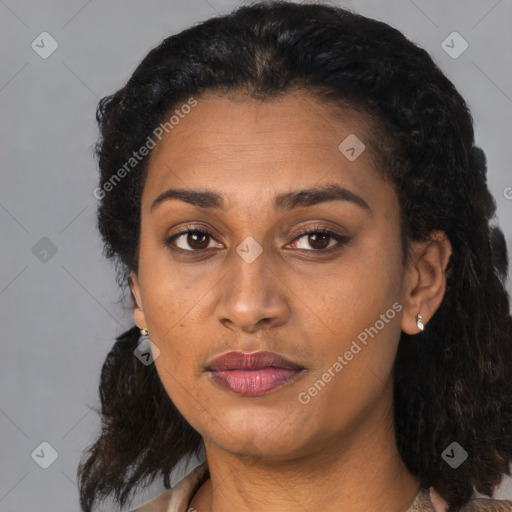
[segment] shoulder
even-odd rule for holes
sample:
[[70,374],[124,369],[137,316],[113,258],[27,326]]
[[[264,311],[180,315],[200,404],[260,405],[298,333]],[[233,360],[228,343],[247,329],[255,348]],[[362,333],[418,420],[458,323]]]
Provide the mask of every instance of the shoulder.
[[172,488],[159,495],[147,503],[137,508],[129,512],[187,512],[189,503],[192,499],[198,488],[206,481],[209,476],[208,467],[206,461],[193,470],[176,485]]
[[169,503],[173,489],[171,489],[159,495],[155,498],[141,506],[131,510],[130,512],[167,512]]
[[[207,479],[209,475],[207,463],[205,462],[193,470],[174,487],[159,495],[149,502],[131,511],[132,512],[187,512],[189,504],[197,490]],[[434,488],[430,488],[430,493],[425,490],[420,491],[413,505],[409,508],[407,512],[447,512],[448,508],[447,504],[437,493]],[[487,498],[473,498],[466,503],[458,512],[512,512],[512,501]]]
[[490,499],[480,498],[470,499],[470,501],[462,507],[462,512],[512,512],[512,501],[506,500]]
[[[512,501],[506,500],[487,498],[471,498],[466,504],[462,506],[459,512],[512,512]],[[431,486],[430,491],[430,499],[435,511],[438,512],[446,512],[448,509],[447,503],[442,499],[435,489]]]

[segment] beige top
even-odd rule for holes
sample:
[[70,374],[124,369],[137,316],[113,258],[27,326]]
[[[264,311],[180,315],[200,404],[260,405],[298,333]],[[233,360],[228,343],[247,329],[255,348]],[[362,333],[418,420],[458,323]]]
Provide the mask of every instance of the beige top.
[[[198,488],[210,477],[206,461],[192,471],[173,488],[166,491],[144,505],[133,510],[132,512],[198,512],[189,506]],[[421,488],[406,512],[447,512],[447,503],[437,494],[431,486],[430,490]],[[473,498],[459,512],[512,512],[512,501],[480,498]]]

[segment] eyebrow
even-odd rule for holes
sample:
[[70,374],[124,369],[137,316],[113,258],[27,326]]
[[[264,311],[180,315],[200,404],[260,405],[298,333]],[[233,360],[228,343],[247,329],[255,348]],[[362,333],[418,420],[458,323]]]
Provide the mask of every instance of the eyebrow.
[[[289,211],[295,208],[313,206],[322,203],[332,201],[346,201],[356,205],[370,212],[372,210],[364,199],[345,188],[337,184],[329,184],[322,187],[298,190],[277,195],[274,200],[274,206],[275,210],[284,211]],[[158,206],[164,202],[170,200],[179,200],[200,208],[226,209],[225,202],[222,196],[214,191],[207,190],[168,189],[157,197],[153,202],[150,209],[151,212]]]

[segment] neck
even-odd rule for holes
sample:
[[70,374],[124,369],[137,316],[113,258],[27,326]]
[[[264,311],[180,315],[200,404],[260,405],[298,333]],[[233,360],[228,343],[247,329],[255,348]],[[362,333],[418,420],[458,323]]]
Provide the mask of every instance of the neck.
[[393,395],[382,401],[350,434],[343,432],[337,436],[338,441],[329,438],[316,452],[279,461],[235,456],[204,440],[210,476],[193,498],[190,510],[201,512],[266,512],[270,509],[283,511],[310,510],[364,512],[375,510],[403,512],[410,506],[419,489],[419,480],[408,472],[396,448],[392,417],[389,413]]

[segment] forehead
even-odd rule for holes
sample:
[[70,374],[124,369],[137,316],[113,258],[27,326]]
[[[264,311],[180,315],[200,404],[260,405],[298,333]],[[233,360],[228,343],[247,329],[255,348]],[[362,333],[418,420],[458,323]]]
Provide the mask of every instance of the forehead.
[[[178,104],[173,111],[182,115],[173,119],[174,123],[154,149],[150,158],[144,196],[155,196],[164,189],[175,186],[182,188],[215,188],[232,197],[240,193],[256,195],[262,191],[276,188],[285,189],[313,187],[324,179],[352,188],[371,187],[382,187],[382,180],[375,166],[375,160],[369,148],[369,124],[364,116],[348,109],[343,110],[305,94],[295,94],[264,101],[256,100],[241,96],[206,96],[197,98],[197,105],[183,113]],[[354,155],[343,151],[347,149],[345,141],[359,153],[364,144],[364,149],[356,159],[346,158]]]

